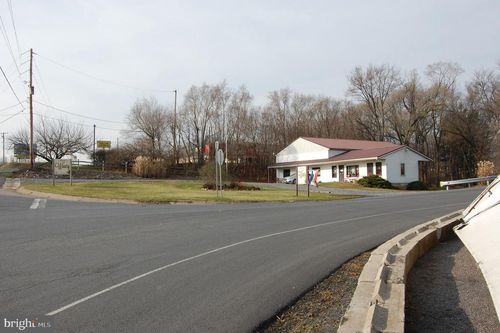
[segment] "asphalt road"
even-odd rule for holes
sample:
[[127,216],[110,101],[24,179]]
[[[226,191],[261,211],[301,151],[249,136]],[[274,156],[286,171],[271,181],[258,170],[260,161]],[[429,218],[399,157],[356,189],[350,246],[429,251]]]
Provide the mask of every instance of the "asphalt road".
[[0,191],[0,314],[51,314],[55,319],[56,332],[248,332],[289,303],[348,259],[387,240],[394,235],[412,226],[464,207],[479,193],[480,189],[458,190],[331,202],[309,202],[282,204],[181,205],[133,205],[34,200]]

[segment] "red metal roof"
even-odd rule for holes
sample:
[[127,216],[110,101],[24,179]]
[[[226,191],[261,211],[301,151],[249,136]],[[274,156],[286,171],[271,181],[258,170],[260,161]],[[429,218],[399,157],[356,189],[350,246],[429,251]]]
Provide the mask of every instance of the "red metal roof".
[[273,167],[285,166],[298,165],[302,165],[323,164],[327,163],[344,161],[364,159],[375,159],[404,147],[396,145],[396,147],[389,147],[372,149],[362,150],[356,150],[348,151],[332,157],[328,159],[311,160],[303,161],[294,161],[290,162],[276,163]]
[[327,164],[331,162],[346,162],[364,159],[369,160],[380,158],[388,154],[403,148],[409,149],[415,153],[421,155],[426,160],[430,160],[428,157],[408,147],[388,142],[358,140],[336,139],[301,137],[303,139],[317,144],[330,149],[339,150],[345,150],[345,152],[327,159],[323,159],[302,161],[296,161],[277,163],[271,167],[293,166],[300,165]]
[[354,150],[348,151],[339,155],[334,156],[329,159],[331,161],[341,161],[354,159],[371,158],[377,158],[394,151],[399,149],[404,146],[394,145],[393,146],[387,147],[378,148],[370,149],[364,149]]
[[305,137],[301,137],[301,138],[325,147],[330,149],[351,150],[360,150],[382,148],[390,147],[397,148],[402,146],[388,142],[375,141],[359,140],[337,139],[323,138]]

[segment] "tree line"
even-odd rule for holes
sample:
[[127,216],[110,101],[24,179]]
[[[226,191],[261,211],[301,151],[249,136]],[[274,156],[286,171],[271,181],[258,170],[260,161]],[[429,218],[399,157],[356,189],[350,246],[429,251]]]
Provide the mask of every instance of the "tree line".
[[309,95],[282,89],[270,92],[264,106],[255,105],[253,97],[244,85],[233,90],[225,82],[192,86],[187,92],[175,117],[171,108],[161,105],[153,98],[145,98],[136,102],[128,116],[129,128],[137,134],[129,146],[130,151],[155,158],[173,159],[173,127],[176,126],[176,162],[191,165],[202,165],[211,155],[214,141],[220,141],[224,149],[226,140],[229,165],[235,173],[241,176],[264,176],[266,167],[274,162],[274,155],[297,138],[302,136],[388,141],[412,147],[432,159],[424,172],[427,183],[436,183],[441,179],[455,179],[475,176],[477,163],[485,159],[499,163],[500,96],[499,92],[500,82],[499,69],[476,71],[471,80],[460,86],[458,78],[464,72],[458,64],[441,62],[429,65],[422,75],[415,71],[404,74],[392,65],[357,67],[347,77],[349,85],[345,98],[339,99],[327,96]]
[[275,154],[300,136],[388,141],[413,148],[432,159],[425,169],[424,180],[430,184],[436,184],[439,180],[475,177],[478,161],[493,161],[498,169],[500,162],[500,65],[494,69],[476,71],[468,82],[458,81],[463,69],[457,63],[440,62],[429,65],[423,73],[412,71],[405,74],[392,65],[372,65],[354,68],[348,76],[348,88],[344,98],[304,94],[286,88],[269,92],[265,105],[256,105],[253,96],[244,85],[234,89],[226,83],[194,85],[183,95],[183,102],[175,113],[172,107],[160,104],[154,97],[138,99],[127,114],[128,127],[124,132],[130,140],[121,150],[121,158],[130,160],[140,156],[164,161],[170,165],[198,168],[214,157],[214,142],[218,141],[227,155],[229,171],[238,178],[264,179],[267,174],[267,166],[273,164]]

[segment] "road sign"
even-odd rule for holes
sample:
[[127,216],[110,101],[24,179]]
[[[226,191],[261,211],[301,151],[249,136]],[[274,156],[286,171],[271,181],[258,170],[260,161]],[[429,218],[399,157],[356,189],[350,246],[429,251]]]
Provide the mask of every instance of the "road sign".
[[[27,144],[14,144],[14,155],[18,158],[29,158],[29,145]],[[33,151],[36,155],[37,149],[37,144],[34,143],[33,146]]]
[[111,147],[111,141],[102,140],[98,140],[97,143],[97,148],[106,148],[110,149]]
[[222,165],[224,162],[224,151],[223,153],[222,149],[218,149],[216,153],[216,161],[218,165]]
[[71,159],[56,159],[53,161],[54,165],[54,175],[70,175],[71,169]]

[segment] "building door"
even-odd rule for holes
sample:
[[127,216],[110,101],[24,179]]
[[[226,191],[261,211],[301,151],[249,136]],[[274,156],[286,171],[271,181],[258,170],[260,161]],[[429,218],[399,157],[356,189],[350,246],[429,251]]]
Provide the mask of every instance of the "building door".
[[344,180],[344,165],[339,165],[339,182],[343,182]]
[[369,176],[373,175],[373,163],[367,163],[367,176]]
[[382,163],[380,162],[376,162],[375,167],[376,171],[376,175],[381,176],[382,176]]

